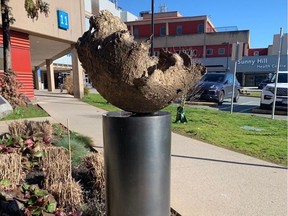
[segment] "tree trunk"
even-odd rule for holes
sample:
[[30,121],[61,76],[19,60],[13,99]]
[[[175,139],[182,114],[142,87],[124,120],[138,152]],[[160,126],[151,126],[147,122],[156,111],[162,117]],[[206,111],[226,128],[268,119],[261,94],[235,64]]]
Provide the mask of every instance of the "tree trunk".
[[2,23],[3,41],[3,47],[4,65],[4,73],[8,73],[12,70],[11,57],[11,51],[10,32],[10,25],[9,12],[9,8],[8,4],[9,0],[1,0],[1,7]]

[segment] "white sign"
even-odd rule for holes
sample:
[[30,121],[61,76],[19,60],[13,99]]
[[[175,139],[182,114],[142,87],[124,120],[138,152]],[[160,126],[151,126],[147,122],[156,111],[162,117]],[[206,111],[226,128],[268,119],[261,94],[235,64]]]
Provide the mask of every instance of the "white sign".
[[244,43],[242,42],[236,42],[238,43],[233,43],[232,46],[231,60],[235,61],[237,60],[241,60],[243,56],[243,49]]

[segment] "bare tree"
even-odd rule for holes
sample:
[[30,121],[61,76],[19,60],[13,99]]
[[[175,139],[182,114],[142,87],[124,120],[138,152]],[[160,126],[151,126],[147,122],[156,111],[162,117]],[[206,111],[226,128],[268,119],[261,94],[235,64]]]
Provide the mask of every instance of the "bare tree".
[[177,108],[176,118],[175,123],[186,123],[187,121],[185,114],[184,108],[186,101],[187,100],[191,100],[194,94],[197,89],[195,86],[198,81],[199,81],[201,77],[204,73],[205,72],[205,68],[202,64],[194,63],[192,68],[193,74],[193,78],[190,83],[190,85],[189,87],[185,89],[185,91],[181,97],[179,106]]

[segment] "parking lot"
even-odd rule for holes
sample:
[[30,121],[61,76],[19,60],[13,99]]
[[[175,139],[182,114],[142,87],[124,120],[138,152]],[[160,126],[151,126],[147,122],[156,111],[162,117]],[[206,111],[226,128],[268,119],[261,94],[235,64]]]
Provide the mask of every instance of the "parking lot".
[[[240,98],[238,102],[233,104],[233,112],[237,113],[250,114],[257,115],[269,118],[271,118],[271,110],[260,110],[259,108],[260,102],[260,98],[254,97],[240,96]],[[209,103],[196,102],[191,106],[194,106],[206,108],[213,109],[230,112],[231,108],[231,100],[224,100],[224,102],[221,106],[216,103]],[[276,109],[275,115],[275,119],[280,119],[287,120],[287,111],[286,111],[282,109]]]

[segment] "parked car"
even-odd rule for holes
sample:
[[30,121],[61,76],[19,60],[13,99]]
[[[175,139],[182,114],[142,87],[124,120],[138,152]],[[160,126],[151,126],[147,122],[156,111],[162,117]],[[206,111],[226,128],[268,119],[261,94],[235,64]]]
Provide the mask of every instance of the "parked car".
[[[276,101],[275,106],[280,107],[287,108],[288,90],[288,81],[287,79],[288,75],[288,71],[279,71],[278,76],[277,88],[276,95]],[[275,73],[271,79],[271,83],[267,84],[262,90],[261,94],[260,109],[271,109],[273,104],[273,100],[275,85],[276,75]]]
[[[226,99],[231,99],[232,95],[233,83],[233,73],[229,72],[207,72],[201,79],[189,92],[187,99],[189,100],[200,99],[200,100],[213,101],[217,102],[218,104],[222,104],[225,98]],[[236,78],[235,76],[235,87],[233,100],[234,102],[238,102],[240,95],[240,84]]]
[[269,83],[271,83],[271,80],[269,79],[265,79],[261,81],[258,85],[258,89],[262,89]]

